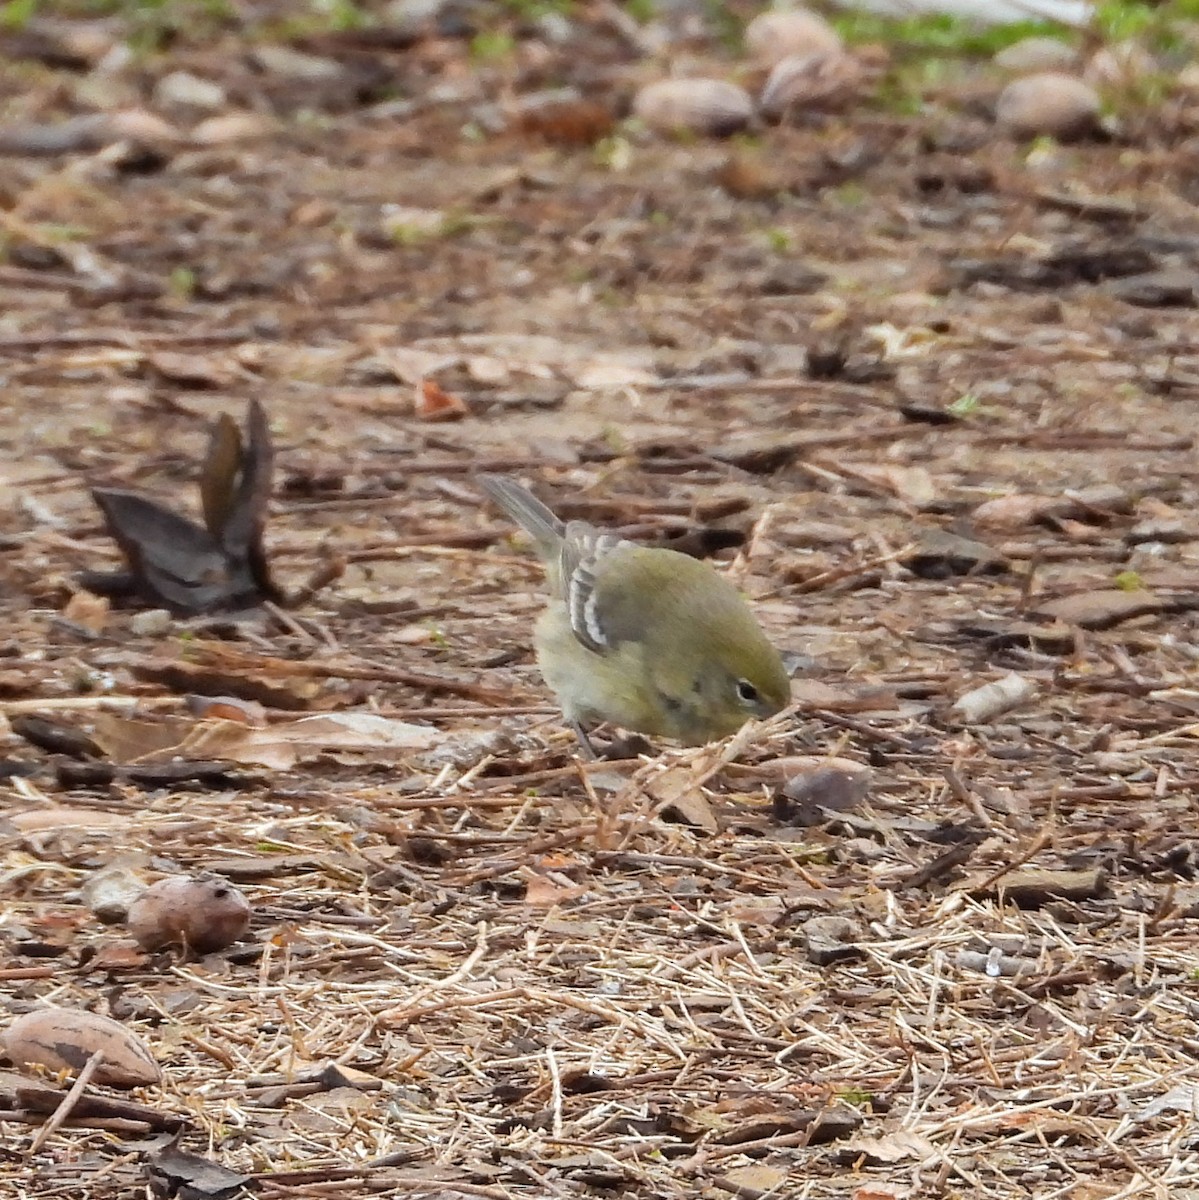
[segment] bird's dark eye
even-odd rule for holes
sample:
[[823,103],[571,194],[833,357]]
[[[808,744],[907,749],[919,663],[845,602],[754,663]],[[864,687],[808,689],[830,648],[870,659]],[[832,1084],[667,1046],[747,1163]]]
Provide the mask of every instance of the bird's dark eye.
[[737,693],[740,700],[748,704],[756,703],[760,698],[760,694],[757,688],[747,680],[743,679],[738,681],[737,686]]

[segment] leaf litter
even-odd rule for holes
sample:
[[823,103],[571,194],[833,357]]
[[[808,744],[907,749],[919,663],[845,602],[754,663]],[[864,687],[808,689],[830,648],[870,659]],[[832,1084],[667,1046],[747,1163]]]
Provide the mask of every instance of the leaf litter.
[[[448,7],[411,33],[380,27],[210,43],[185,31],[122,75],[122,23],[54,22],[3,43],[28,73],[0,83],[5,106],[4,392],[0,694],[4,744],[0,951],[6,1023],[49,1006],[110,1017],[148,1048],[164,1079],[129,1096],[89,1080],[0,1073],[0,1126],[18,1156],[0,1169],[32,1194],[122,1197],[151,1186],[206,1194],[454,1196],[1162,1196],[1195,1190],[1195,670],[1194,301],[1188,94],[1140,111],[1133,137],[1031,148],[981,131],[975,81],[940,84],[915,116],[869,100],[807,123],[802,111],[733,145],[652,137],[621,121],[622,105],[659,74],[649,33],[618,6],[583,4],[492,40]],[[721,747],[580,764],[531,663],[539,568],[487,516],[470,478],[481,470],[524,475],[561,511],[724,560],[797,670],[794,711]],[[214,954],[141,951],[91,911],[96,879],[122,862],[144,878],[214,873],[243,885],[254,912],[246,939]],[[228,107],[177,107],[180,70],[214,86]],[[718,79],[737,66],[715,37],[689,47]],[[79,573],[117,564],[120,596]],[[283,596],[272,580],[307,573],[313,584]],[[177,499],[200,482],[201,522]]]

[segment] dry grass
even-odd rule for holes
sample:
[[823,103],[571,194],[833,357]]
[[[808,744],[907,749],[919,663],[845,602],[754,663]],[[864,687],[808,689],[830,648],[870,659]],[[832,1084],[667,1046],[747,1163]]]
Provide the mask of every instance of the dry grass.
[[[956,121],[863,114],[859,124],[774,131],[765,152],[798,175],[783,198],[734,199],[711,183],[729,148],[632,143],[628,170],[517,138],[462,139],[471,104],[447,102],[398,118],[354,111],[245,145],[174,154],[161,172],[119,174],[100,160],[0,159],[17,233],[77,225],[126,290],[100,294],[71,267],[3,266],[0,713],[91,724],[101,708],[159,719],[186,713],[184,692],[215,689],[260,699],[271,722],[347,707],[436,724],[446,744],[424,757],[337,753],[215,785],[62,787],[47,755],[9,734],[3,753],[38,768],[1,784],[0,976],[10,1014],[46,1003],[94,1008],[125,1021],[153,1048],[167,1079],[118,1114],[70,1118],[29,1156],[38,1125],[0,1075],[0,1192],[104,1200],[140,1194],[158,1112],[185,1119],[181,1145],[249,1176],[263,1197],[974,1197],[1088,1200],[1196,1195],[1196,805],[1194,311],[1136,309],[1084,279],[1024,290],[961,277],[963,259],[1037,256],[1071,237],[1096,253],[1191,237],[1188,185],[1163,128],[1137,146],[1087,144],[1029,168],[1020,148],[989,140],[972,153],[969,189],[927,145]],[[471,488],[477,469],[519,473],[564,512],[652,535],[720,526],[746,535],[729,566],[783,649],[802,657],[794,712],[720,750],[581,766],[527,654],[540,574]],[[256,396],[269,408],[280,461],[268,543],[279,576],[294,587],[335,557],[345,573],[298,608],[145,632],[124,612],[83,623],[68,605],[74,571],[116,564],[85,486],[100,480],[187,503],[208,421]],[[90,915],[79,889],[114,861],[144,876],[213,868],[244,888],[256,908],[249,941],[204,959],[142,954]],[[795,825],[780,788],[811,756],[853,759],[872,771],[866,803]],[[1043,602],[1112,585],[1127,570],[1162,603],[1101,630],[1036,617]],[[1010,569],[939,577],[913,568],[913,546],[947,528],[988,542]],[[434,373],[471,408],[458,425],[423,425],[412,412],[412,348],[461,360]],[[950,708],[965,691],[1013,671],[1036,684],[1024,705],[964,729]],[[384,203],[440,208],[470,217],[429,242],[389,243],[376,232]],[[1135,198],[1143,223],[1110,228],[1102,210],[1066,216],[1053,196],[1081,177],[1096,194]],[[1013,492],[1056,502],[1000,528],[971,523],[980,503]],[[848,350],[847,376],[804,375],[802,346]],[[779,293],[778,271],[801,263],[827,273],[818,290]],[[710,833],[660,811],[669,788],[716,822]],[[59,72],[37,77],[51,107]],[[180,266],[203,286],[181,295]],[[956,400],[959,420],[928,424]],[[12,113],[29,99],[4,84]]]

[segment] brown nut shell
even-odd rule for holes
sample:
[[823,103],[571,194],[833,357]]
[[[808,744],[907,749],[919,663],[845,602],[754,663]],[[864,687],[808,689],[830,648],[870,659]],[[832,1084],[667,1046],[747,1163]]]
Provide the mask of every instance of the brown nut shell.
[[175,876],[160,881],[147,889],[129,907],[127,925],[130,934],[142,949],[152,951],[171,946],[187,947],[201,954],[214,952],[230,946],[244,934],[249,924],[251,912],[250,904],[239,890],[226,881],[216,877]]
[[44,1008],[25,1014],[10,1025],[3,1035],[4,1050],[19,1068],[41,1067],[50,1072],[66,1071],[76,1074],[96,1052],[103,1053],[103,1059],[92,1077],[95,1083],[121,1088],[155,1085],[162,1080],[161,1069],[146,1046],[122,1024],[109,1018],[83,1010]]

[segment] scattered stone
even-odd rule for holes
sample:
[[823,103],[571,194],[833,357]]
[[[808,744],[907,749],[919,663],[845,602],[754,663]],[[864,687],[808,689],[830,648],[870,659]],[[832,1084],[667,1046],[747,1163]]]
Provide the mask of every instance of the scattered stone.
[[164,147],[178,142],[181,136],[174,127],[150,113],[140,110],[92,113],[51,122],[21,122],[0,126],[0,154],[47,155],[97,151],[123,141],[151,147]]
[[159,80],[154,90],[154,99],[159,105],[208,110],[219,110],[226,104],[227,98],[224,89],[217,84],[187,71],[170,72]]
[[745,128],[753,118],[753,101],[745,90],[730,82],[707,78],[661,80],[645,86],[635,95],[633,113],[650,128],[661,133],[690,133],[717,137],[728,136]]
[[1065,490],[1062,497],[1072,505],[1070,516],[1083,521],[1106,523],[1115,516],[1131,514],[1135,509],[1136,498],[1128,488],[1113,483],[1099,483]]
[[550,10],[544,12],[536,18],[533,24],[538,36],[550,45],[563,46],[567,44],[575,37],[576,25],[563,13]]
[[137,108],[107,114],[107,141],[123,140],[149,146],[174,144],[182,141],[182,135],[175,127],[152,113]]
[[105,924],[116,924],[125,921],[131,906],[147,889],[145,880],[135,871],[125,866],[114,865],[93,873],[84,883],[80,891],[80,898],[98,920]]
[[247,141],[264,137],[273,132],[276,127],[272,121],[261,114],[246,112],[238,112],[211,117],[197,124],[191,131],[191,141],[200,146],[214,146]]
[[310,54],[281,45],[264,44],[254,47],[251,53],[256,64],[265,71],[278,77],[298,81],[314,83],[340,79],[345,73],[345,69],[339,61]]
[[170,630],[173,620],[171,613],[165,609],[151,609],[131,615],[129,621],[129,630],[132,635],[154,637],[161,636]]
[[746,28],[744,38],[746,50],[754,60],[762,66],[771,67],[789,56],[803,56],[842,51],[843,43],[839,34],[820,16],[802,8],[782,11],[767,11],[754,18]]
[[[29,20],[9,22],[4,30],[6,59],[28,58],[39,61],[51,67],[75,70],[90,70],[96,67],[119,45],[119,26],[107,18],[94,21],[33,16]],[[38,6],[31,6],[29,11],[37,11]]]
[[1022,75],[1026,74],[1068,70],[1078,63],[1078,52],[1071,46],[1058,38],[1042,36],[1024,38],[996,53],[993,60],[1001,69]]
[[1014,80],[1003,89],[996,104],[996,122],[1015,137],[1051,136],[1063,141],[1081,137],[1094,131],[1099,125],[1100,101],[1095,89],[1081,79],[1059,72],[1049,71],[1027,75]]
[[437,23],[443,12],[449,5],[449,0],[392,0],[384,7],[383,18],[387,26],[398,34],[415,38],[419,36],[437,34]]

